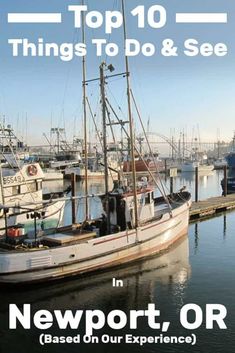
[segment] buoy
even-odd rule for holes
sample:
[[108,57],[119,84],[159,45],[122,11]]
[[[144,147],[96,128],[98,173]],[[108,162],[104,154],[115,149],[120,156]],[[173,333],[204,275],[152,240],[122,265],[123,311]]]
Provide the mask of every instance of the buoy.
[[30,165],[29,167],[28,165],[27,172],[29,176],[33,176],[37,175],[37,167],[34,165]]

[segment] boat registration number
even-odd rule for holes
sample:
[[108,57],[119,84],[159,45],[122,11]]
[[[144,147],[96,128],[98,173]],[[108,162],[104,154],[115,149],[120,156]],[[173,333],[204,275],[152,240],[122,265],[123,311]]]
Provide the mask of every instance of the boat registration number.
[[21,183],[22,181],[22,177],[20,176],[9,176],[7,177],[3,177],[3,184],[6,185],[10,184]]

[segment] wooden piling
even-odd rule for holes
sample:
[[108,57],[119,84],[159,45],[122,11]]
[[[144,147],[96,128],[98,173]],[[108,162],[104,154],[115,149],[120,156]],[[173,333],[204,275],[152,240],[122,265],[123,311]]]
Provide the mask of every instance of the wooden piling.
[[224,166],[224,193],[223,194],[225,198],[227,195],[227,166]]
[[75,198],[76,194],[76,177],[75,173],[72,173],[71,176],[71,195],[72,199],[71,203],[72,213],[72,224],[75,224],[76,222],[76,202],[74,198]]
[[170,177],[170,192],[172,195],[174,191],[173,190],[173,177]]
[[164,163],[165,177],[165,181],[167,181],[167,160],[165,159]]
[[198,167],[196,167],[195,170],[195,201],[197,204],[198,200],[198,186],[199,178]]

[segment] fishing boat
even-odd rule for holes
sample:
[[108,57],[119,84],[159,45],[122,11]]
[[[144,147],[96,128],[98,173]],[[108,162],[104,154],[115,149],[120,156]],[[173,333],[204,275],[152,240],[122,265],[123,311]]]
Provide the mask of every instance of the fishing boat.
[[227,167],[227,162],[225,158],[219,158],[215,160],[213,164],[214,165],[214,169],[217,170],[224,169],[224,167]]
[[201,164],[200,162],[196,161],[186,161],[188,162],[184,162],[181,166],[181,171],[182,173],[191,172],[195,172],[197,166],[198,168],[199,173],[203,174],[204,173],[209,173],[213,171],[214,167],[213,165]]
[[[231,194],[235,193],[235,177],[228,177],[227,180],[226,192],[227,194]],[[221,185],[223,192],[223,196],[225,193],[225,181],[223,178],[221,181]]]
[[[147,157],[143,157],[144,161],[140,159],[135,161],[135,165],[136,171],[137,173],[141,173],[148,172],[148,170],[150,170],[155,173],[156,172],[160,172],[164,171],[164,165],[163,161],[162,161],[157,158],[154,161]],[[131,172],[132,170],[132,164],[128,161],[124,161],[123,166],[123,171],[124,173]],[[156,168],[157,165],[157,170]]]
[[[100,218],[94,220],[86,218],[83,223],[78,224],[74,221],[71,226],[47,230],[42,228],[39,233],[36,228],[34,235],[13,233],[6,223],[6,231],[0,242],[0,283],[15,284],[30,283],[54,280],[111,268],[142,259],[160,253],[168,248],[188,232],[189,210],[191,203],[191,196],[187,191],[155,198],[154,193],[154,188],[149,186],[145,177],[138,183],[135,176],[136,170],[132,169],[133,177],[131,183],[125,179],[116,181],[112,191],[108,191],[108,170],[107,159],[105,159],[105,193],[99,196],[103,206],[103,212]],[[103,70],[106,64],[102,63],[100,68],[102,72],[101,77],[101,90],[104,90],[104,77]],[[88,198],[98,196],[85,194],[82,198],[88,207]],[[131,137],[132,154],[134,158],[134,147],[133,140]]]
[[202,147],[200,141],[200,134],[199,137],[194,138],[192,144],[190,156],[188,158],[184,159],[182,163],[180,168],[181,172],[185,173],[191,172],[195,172],[196,168],[198,168],[198,172],[202,174],[206,174],[212,172],[214,169],[214,165],[210,164],[208,160],[208,157],[206,152],[202,150]]
[[55,169],[49,168],[50,169],[45,169],[43,170],[44,176],[44,180],[45,182],[50,181],[48,182],[55,181],[59,181],[63,180],[64,176],[64,174],[60,171]]
[[[148,299],[147,292],[150,297],[158,294],[154,289],[160,283],[166,285],[178,284],[182,285],[186,285],[191,276],[191,269],[189,261],[189,244],[188,237],[184,236],[170,248],[170,249],[160,256],[156,256],[108,271],[103,271],[93,276],[82,276],[77,280],[55,283],[48,283],[48,285],[38,286],[36,292],[34,287],[27,289],[27,300],[31,303],[42,303],[41,307],[48,309],[53,301],[55,307],[66,308],[73,293],[76,297],[79,306],[82,302],[85,306],[89,303],[95,302],[98,308],[97,300],[101,300],[100,305],[103,301],[110,300],[106,293],[110,293],[110,284],[115,277],[128,283],[128,286],[119,287],[118,294],[114,287],[112,295],[119,295],[123,291],[129,293],[125,297],[127,301],[131,300],[136,301],[136,290],[143,306],[143,297],[148,304]],[[8,302],[14,303],[17,301],[18,305],[25,304],[25,299],[24,294],[19,297],[18,292],[8,287]],[[6,301],[5,290],[0,291],[0,302]],[[140,288],[136,288],[136,283],[140,281],[143,284],[141,293],[139,293]]]
[[[221,180],[221,186],[223,191],[223,195],[227,194],[231,194],[235,193],[235,172],[233,168],[229,168],[227,172],[227,176]],[[227,186],[226,184],[227,181]]]
[[29,158],[29,149],[27,145],[21,140],[17,137],[11,125],[9,124],[5,125],[5,122],[1,123],[0,124],[0,143],[1,167],[6,166],[12,168],[18,168],[18,166],[22,164],[26,158]]
[[225,159],[227,163],[228,168],[232,170],[234,170],[235,168],[235,132],[233,138],[231,148],[231,150],[225,157]]
[[[0,184],[1,188],[0,199],[0,234],[6,233],[6,217],[7,219],[7,227],[21,227],[23,233],[32,229],[34,229],[34,221],[31,217],[31,212],[40,211],[41,216],[37,223],[47,227],[55,227],[63,225],[63,218],[65,201],[55,201],[55,195],[53,195],[54,201],[43,206],[43,200],[52,198],[51,194],[43,194],[42,187],[42,183],[44,179],[44,174],[38,162],[33,164],[24,164],[19,170],[13,169],[1,169]],[[24,209],[21,208],[22,205],[24,205]]]
[[[152,189],[142,187],[137,190],[138,212],[138,226],[135,226],[135,222],[133,202],[134,196],[133,190],[124,188],[120,185],[109,194],[110,218],[104,216],[100,219],[90,223],[85,228],[80,224],[70,227],[58,228],[53,232],[40,231],[40,237],[35,232],[35,238],[30,238],[26,235],[16,235],[8,232],[0,241],[0,282],[9,284],[30,283],[53,280],[86,273],[103,270],[112,267],[119,266],[132,261],[136,261],[161,252],[167,249],[188,232],[189,211],[191,196],[186,192],[172,195],[168,198],[169,204],[162,198],[154,198]],[[20,237],[20,242],[14,242]]]
[[[126,67],[125,74],[116,74],[126,77],[127,92],[128,120],[124,123],[129,125],[129,159],[133,166],[130,179],[124,178],[117,170],[118,180],[114,182],[113,189],[109,190],[109,179],[107,128],[111,124],[107,116],[107,100],[105,87],[109,77],[114,77],[114,73],[108,76],[107,71],[114,72],[113,66],[102,62],[99,68],[99,78],[91,81],[98,81],[100,86],[101,106],[103,126],[102,136],[103,140],[104,180],[104,193],[97,195],[89,195],[87,174],[88,168],[86,113],[86,93],[87,85],[85,63],[85,57],[83,57],[83,98],[85,170],[85,194],[81,196],[75,196],[75,184],[72,185],[72,225],[53,229],[41,229],[39,233],[36,228],[33,236],[26,233],[14,235],[8,229],[6,216],[6,231],[0,242],[0,283],[13,284],[44,282],[91,273],[122,266],[160,253],[166,250],[178,240],[187,234],[189,222],[189,209],[191,205],[191,194],[185,191],[167,195],[150,170],[148,170],[152,179],[156,182],[158,189],[162,192],[162,196],[155,197],[155,188],[148,184],[147,177],[137,181],[136,175],[135,160],[136,153],[142,158],[135,143],[132,115],[132,108],[129,65],[127,56],[125,61]],[[102,213],[99,217],[92,219],[89,212],[89,200],[94,198],[102,204]],[[76,200],[85,205],[85,217],[81,223],[76,223]],[[122,2],[125,38],[126,40],[126,26],[124,10],[124,0]],[[121,128],[127,133],[122,121]],[[85,39],[84,28],[81,36]],[[19,241],[15,241],[19,235]]]
[[[50,138],[49,140],[45,133],[44,136],[49,144],[50,148],[50,154],[46,155],[40,154],[40,160],[43,161],[45,160],[49,167],[50,168],[62,171],[64,172],[66,168],[79,165],[81,161],[81,153],[77,143],[78,142],[74,140],[72,144],[68,143],[66,136],[66,132],[64,128],[55,127],[50,129]],[[55,144],[52,141],[52,136],[56,136]],[[49,163],[47,162],[49,157]]]

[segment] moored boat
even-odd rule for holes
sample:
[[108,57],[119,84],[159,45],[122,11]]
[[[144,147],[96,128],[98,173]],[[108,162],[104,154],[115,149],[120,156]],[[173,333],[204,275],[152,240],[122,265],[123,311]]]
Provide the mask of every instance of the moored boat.
[[213,164],[214,165],[214,169],[216,170],[223,169],[225,167],[227,167],[227,162],[225,158],[220,158],[216,160],[215,160]]
[[138,190],[138,215],[140,222],[138,228],[133,227],[133,192],[117,189],[110,194],[110,233],[107,234],[107,218],[103,215],[102,219],[94,221],[84,228],[77,226],[57,229],[56,232],[43,232],[38,240],[33,239],[29,240],[26,233],[22,240],[22,244],[16,246],[9,241],[9,237],[2,238],[0,245],[0,282],[11,284],[30,283],[53,280],[96,271],[117,266],[144,258],[164,251],[171,245],[188,232],[188,221],[191,196],[187,192],[171,195],[169,199],[169,204],[162,198],[154,199],[152,189]]
[[234,134],[232,142],[231,150],[225,157],[225,159],[227,163],[228,168],[232,170],[234,170],[235,168],[235,134]]
[[188,162],[184,162],[181,166],[181,172],[185,173],[186,172],[195,172],[196,168],[197,166],[198,168],[199,173],[207,173],[213,171],[214,167],[213,165],[201,164],[198,162],[194,161],[190,161]]
[[[123,122],[114,114],[118,122],[113,122],[107,110],[107,100],[105,87],[109,78],[114,76],[114,67],[102,62],[99,68],[100,74],[99,81],[103,124],[102,139],[104,178],[105,193],[99,196],[103,207],[101,216],[96,219],[91,218],[89,212],[89,199],[99,195],[89,195],[87,186],[88,178],[88,156],[87,145],[86,92],[85,57],[83,57],[83,92],[84,124],[84,139],[85,195],[81,196],[75,196],[74,184],[72,187],[72,213],[73,225],[66,227],[58,227],[53,230],[42,229],[38,231],[35,226],[35,234],[23,234],[9,232],[6,225],[6,231],[0,242],[0,283],[13,284],[31,283],[55,280],[99,271],[124,265],[165,251],[180,238],[187,234],[189,222],[189,209],[191,205],[191,195],[187,191],[168,195],[162,189],[161,181],[157,181],[149,168],[146,168],[162,195],[161,197],[155,198],[154,193],[155,189],[149,186],[147,177],[138,182],[136,176],[135,158],[136,152],[142,158],[135,143],[131,102],[130,75],[128,61],[126,56],[126,68],[124,76],[127,82],[128,121]],[[132,173],[130,180],[121,177],[121,173],[117,170],[118,180],[114,184],[113,189],[110,193],[108,180],[109,172],[108,157],[107,126],[119,126],[127,136],[128,142],[128,159],[132,164]],[[81,200],[85,207],[85,218],[80,224],[76,224],[76,199]],[[126,41],[125,16],[123,16],[124,36]],[[129,124],[129,132],[124,128],[125,124]],[[124,1],[122,1],[123,15],[124,15]],[[112,72],[111,76],[107,75],[107,71]],[[149,153],[153,155],[149,145]],[[83,28],[83,42],[85,37]]]
[[37,220],[37,224],[40,224],[46,227],[50,227],[54,228],[63,224],[63,220],[65,201],[61,200],[56,201],[56,200],[43,206],[44,199],[50,199],[52,195],[43,194],[42,187],[42,183],[44,179],[44,174],[38,162],[33,164],[24,164],[19,170],[9,169],[2,169],[1,172],[0,183],[1,187],[0,200],[0,234],[5,233],[6,223],[8,227],[19,226],[26,229],[34,229],[34,221],[31,217],[31,212],[35,212],[37,211],[41,213],[41,218]]
[[[155,173],[162,172],[164,169],[164,163],[161,161],[157,159],[153,161],[149,158],[142,160],[136,160],[135,163],[136,172],[140,172],[138,173],[144,172],[148,172],[148,170],[149,170]],[[123,171],[124,173],[131,172],[132,170],[132,163],[128,162],[130,161],[125,161],[123,164]]]

